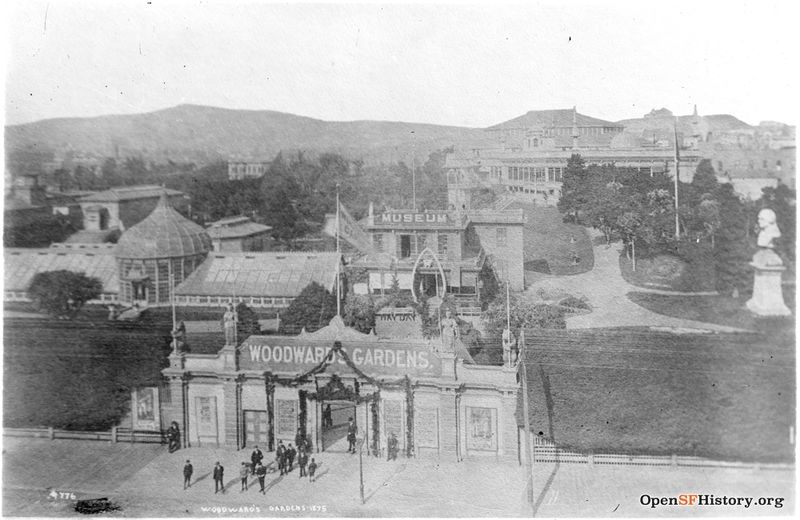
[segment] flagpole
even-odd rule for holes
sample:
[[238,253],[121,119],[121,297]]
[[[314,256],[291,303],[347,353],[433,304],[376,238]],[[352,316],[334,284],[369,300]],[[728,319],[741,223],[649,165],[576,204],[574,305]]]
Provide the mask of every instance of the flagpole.
[[341,309],[340,286],[339,273],[341,260],[340,245],[340,211],[339,188],[338,182],[336,185],[336,247],[337,257],[336,280],[336,292],[337,312],[337,316],[341,316]]
[[415,171],[415,156],[413,152],[412,153],[412,200],[413,210],[416,211],[416,202]]
[[675,213],[675,236],[676,240],[679,239],[680,234],[679,221],[679,197],[678,193],[679,183],[679,155],[678,146],[677,123],[677,115],[674,121],[674,144],[675,148],[674,153],[675,166],[674,187]]
[[[174,273],[170,272],[169,276],[170,282],[170,300],[172,311],[172,317],[173,331],[177,330],[176,309],[174,295]],[[170,263],[170,271],[172,270],[172,266]]]
[[506,282],[507,294],[507,328],[510,332],[510,285],[508,280],[508,278]]

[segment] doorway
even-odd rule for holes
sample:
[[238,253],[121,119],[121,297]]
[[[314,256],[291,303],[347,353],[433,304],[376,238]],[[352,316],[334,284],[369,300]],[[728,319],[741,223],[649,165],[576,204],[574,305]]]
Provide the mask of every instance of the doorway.
[[362,427],[357,424],[357,418],[355,402],[346,400],[329,400],[321,402],[321,414],[322,420],[320,425],[321,431],[321,450],[333,452],[346,452],[348,449],[348,443],[347,438],[349,419],[352,418],[358,428]]
[[245,431],[244,446],[249,447],[257,445],[266,448],[269,442],[268,435],[268,416],[266,411],[244,410],[244,419]]
[[409,258],[411,255],[411,235],[400,235],[400,258]]

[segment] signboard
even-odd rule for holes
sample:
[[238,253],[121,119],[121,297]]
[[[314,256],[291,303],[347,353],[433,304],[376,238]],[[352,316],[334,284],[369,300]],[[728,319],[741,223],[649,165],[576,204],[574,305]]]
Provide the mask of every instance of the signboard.
[[375,313],[375,332],[378,336],[387,337],[422,337],[421,320],[413,308],[409,307],[396,308],[386,307]]
[[469,449],[494,451],[497,449],[496,428],[496,410],[491,408],[487,408],[467,407],[468,426],[467,437]]
[[379,222],[384,223],[411,223],[446,224],[450,221],[447,213],[425,213],[403,212],[386,212],[381,215]]
[[133,430],[160,431],[159,402],[158,391],[158,387],[148,387],[135,389],[132,394],[132,404]]
[[414,411],[414,417],[416,425],[415,438],[415,444],[420,447],[438,448],[438,409],[434,407],[416,407]]
[[384,427],[387,437],[393,432],[399,440],[403,438],[403,423],[402,402],[394,400],[383,400],[384,418]]
[[218,443],[217,414],[216,397],[196,397],[196,417],[198,438],[200,442],[209,442]]
[[[368,375],[388,375],[399,377],[406,375],[421,376],[437,376],[441,374],[441,360],[427,343],[399,342],[385,342],[374,340],[343,343],[343,348],[355,366]],[[252,336],[243,343],[239,360],[241,369],[263,371],[268,369],[273,372],[286,373],[303,373],[320,364],[332,348],[333,341],[307,340],[300,337]],[[350,370],[341,356],[336,355],[328,369],[328,373],[336,373],[337,368]]]
[[276,436],[285,438],[287,437],[294,439],[297,432],[297,401],[292,399],[276,399]]

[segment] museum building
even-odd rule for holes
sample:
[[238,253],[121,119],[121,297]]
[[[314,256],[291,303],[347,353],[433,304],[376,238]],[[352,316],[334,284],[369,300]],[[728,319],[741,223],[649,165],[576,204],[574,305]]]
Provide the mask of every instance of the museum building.
[[[373,251],[351,262],[354,267],[365,269],[368,274],[368,292],[374,294],[386,293],[396,283],[401,291],[410,291],[415,300],[421,297],[443,297],[448,294],[464,304],[477,304],[486,277],[495,276],[501,282],[509,281],[512,291],[524,290],[523,251],[523,231],[524,219],[522,210],[484,211],[463,211],[455,210],[388,210],[377,214],[371,211],[362,225],[371,242]],[[495,274],[486,271],[485,267],[492,267]]]
[[161,402],[163,424],[175,421],[181,429],[185,446],[222,446],[239,449],[257,446],[273,451],[279,441],[295,443],[299,434],[310,441],[313,451],[344,451],[343,441],[348,417],[354,419],[365,453],[385,457],[389,436],[396,437],[401,455],[460,459],[486,456],[517,461],[520,441],[515,416],[518,387],[515,365],[491,366],[474,364],[458,339],[455,344],[412,337],[398,338],[358,332],[345,326],[337,315],[326,328],[296,336],[250,336],[239,344],[231,340],[215,354],[186,353],[179,343],[170,357],[170,366],[162,371],[166,380]]

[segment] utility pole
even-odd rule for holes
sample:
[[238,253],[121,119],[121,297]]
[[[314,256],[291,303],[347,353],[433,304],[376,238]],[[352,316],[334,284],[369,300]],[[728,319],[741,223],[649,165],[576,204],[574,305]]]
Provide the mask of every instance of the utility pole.
[[674,157],[675,165],[674,188],[675,218],[675,240],[679,239],[680,235],[679,218],[679,197],[678,193],[679,189],[679,151],[678,144],[677,123],[678,119],[676,115],[674,122]]
[[520,330],[520,348],[521,352],[520,359],[520,364],[522,371],[522,383],[523,405],[525,428],[526,445],[528,473],[529,484],[527,493],[529,502],[533,508],[534,504],[534,472],[533,474],[535,455],[535,446],[530,429],[529,404],[527,368],[526,365],[526,348],[524,334],[524,330]]
[[337,182],[336,187],[336,247],[337,257],[336,280],[336,292],[337,312],[337,316],[341,316],[340,278],[340,266],[341,262],[340,241],[340,212],[339,189],[339,185]]
[[364,488],[363,465],[363,455],[362,457],[364,440],[360,438],[359,443],[359,461],[360,483],[360,494],[362,506],[365,502],[364,493]]

